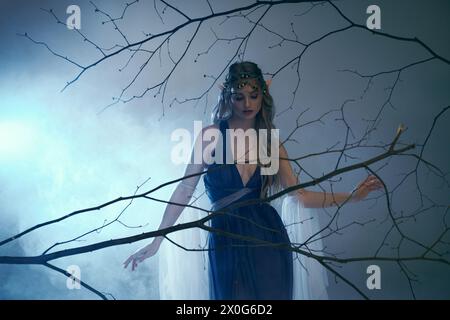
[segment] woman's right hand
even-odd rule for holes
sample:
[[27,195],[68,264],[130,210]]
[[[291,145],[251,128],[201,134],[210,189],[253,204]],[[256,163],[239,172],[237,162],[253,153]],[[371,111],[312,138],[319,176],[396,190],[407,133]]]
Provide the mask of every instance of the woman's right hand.
[[134,271],[137,267],[138,263],[142,262],[146,259],[156,254],[159,248],[159,244],[157,241],[153,241],[148,245],[140,249],[133,254],[123,263],[125,269],[126,269],[131,261],[132,264],[131,271]]

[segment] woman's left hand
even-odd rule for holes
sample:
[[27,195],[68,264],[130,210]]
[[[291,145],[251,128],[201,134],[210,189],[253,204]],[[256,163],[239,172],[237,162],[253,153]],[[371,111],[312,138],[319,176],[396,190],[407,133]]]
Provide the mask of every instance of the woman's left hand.
[[373,175],[369,175],[366,179],[359,184],[358,185],[353,193],[352,198],[355,201],[360,201],[367,197],[367,195],[371,192],[379,189],[383,187],[382,183],[377,177]]

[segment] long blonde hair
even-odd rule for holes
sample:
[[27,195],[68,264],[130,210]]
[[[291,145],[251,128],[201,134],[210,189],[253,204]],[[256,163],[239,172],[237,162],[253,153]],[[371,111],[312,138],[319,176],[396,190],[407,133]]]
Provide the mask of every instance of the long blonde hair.
[[[257,81],[263,94],[263,98],[261,104],[261,109],[255,117],[255,130],[263,129],[267,129],[268,146],[267,144],[268,155],[270,158],[271,152],[271,129],[276,129],[273,120],[275,112],[273,99],[269,92],[261,71],[257,64],[248,61],[236,62],[230,65],[225,81],[217,103],[212,112],[212,123],[217,124],[232,117],[231,88],[237,89],[241,87],[243,81],[247,81],[249,79],[253,79]],[[264,198],[277,192],[281,189],[279,174],[272,175],[262,175],[262,186],[260,198]],[[261,163],[259,159],[259,152],[257,152],[258,156],[258,166],[268,166]],[[259,135],[256,136],[259,140]]]

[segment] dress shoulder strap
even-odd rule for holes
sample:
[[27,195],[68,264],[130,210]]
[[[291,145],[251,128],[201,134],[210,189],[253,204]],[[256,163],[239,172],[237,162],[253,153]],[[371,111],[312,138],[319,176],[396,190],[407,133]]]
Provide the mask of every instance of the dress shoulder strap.
[[224,162],[226,161],[227,139],[227,134],[226,129],[228,129],[228,127],[227,120],[221,120],[219,125],[222,136],[223,141],[222,139],[223,146],[222,144],[223,152]]

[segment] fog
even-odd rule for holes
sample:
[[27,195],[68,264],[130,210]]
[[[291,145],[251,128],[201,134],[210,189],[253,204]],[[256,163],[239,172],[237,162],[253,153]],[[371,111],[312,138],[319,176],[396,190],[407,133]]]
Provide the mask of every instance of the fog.
[[[222,25],[220,18],[206,22],[167,85],[164,102],[152,92],[140,99],[107,107],[131,80],[146,59],[145,54],[137,54],[126,68],[129,54],[121,54],[90,69],[69,87],[61,91],[80,71],[76,66],[51,54],[45,47],[16,34],[25,32],[37,41],[43,41],[60,54],[86,66],[101,57],[99,52],[72,30],[68,30],[39,8],[53,9],[58,16],[65,17],[69,1],[1,1],[0,38],[0,205],[0,241],[37,224],[63,216],[73,211],[97,206],[122,196],[132,196],[143,182],[138,192],[144,192],[164,182],[181,177],[185,167],[171,163],[171,132],[182,127],[193,133],[195,120],[207,125],[220,89],[215,84],[206,100],[169,104],[174,99],[182,100],[200,95],[225,66],[237,49],[238,41],[222,41],[205,54],[215,38],[210,28],[218,30],[220,37],[233,37],[249,30],[249,23],[243,19],[231,18]],[[270,89],[277,109],[275,123],[284,139],[295,126],[297,116],[305,111],[302,122],[312,121],[331,109],[338,109],[345,103],[345,118],[352,125],[353,142],[363,134],[369,119],[373,119],[386,102],[377,130],[369,136],[370,145],[391,142],[400,123],[409,128],[401,138],[402,143],[423,143],[436,115],[449,103],[450,66],[437,59],[403,70],[397,82],[397,73],[382,74],[369,83],[348,70],[371,74],[395,69],[430,57],[430,53],[416,43],[375,36],[366,30],[352,29],[329,37],[308,48],[300,63],[300,81],[297,86],[296,65],[287,67],[275,77]],[[28,234],[0,248],[0,256],[38,255],[55,243],[68,240],[112,221],[120,214],[120,220],[77,241],[54,248],[58,250],[150,231],[158,227],[165,207],[162,203],[138,198],[121,214],[129,202],[119,202],[105,208],[84,213]],[[64,269],[71,265],[80,266],[82,280],[102,292],[110,293],[117,299],[158,299],[158,255],[148,260],[134,272],[122,268],[122,261],[151,240],[134,243],[55,260],[50,263]],[[450,7],[447,1],[378,1],[382,14],[382,31],[404,37],[417,37],[446,59],[450,57],[448,14]],[[97,299],[96,295],[86,289],[68,290],[65,276],[41,266],[0,264],[0,299]],[[375,250],[391,225],[381,222],[388,213],[383,198],[346,206],[342,224],[373,218],[378,221],[363,227],[356,225],[326,243],[328,251],[363,256]],[[309,42],[334,29],[342,28],[346,22],[328,5],[299,4],[274,7],[262,21],[265,26],[294,39],[290,24],[302,42]],[[346,130],[338,111],[294,133],[297,143],[289,142],[286,147],[290,155],[299,156],[322,151],[338,142],[343,146]],[[245,59],[257,62],[264,72],[271,73],[300,53],[301,46],[287,41],[278,46],[281,37],[257,27],[246,47]],[[128,9],[124,18],[118,22],[130,42],[139,41],[148,33],[155,34],[185,21],[181,16],[166,8],[163,25],[154,11],[153,1],[142,1]],[[414,284],[418,298],[450,298],[450,272],[440,264],[411,262],[410,266],[422,281]],[[77,1],[82,13],[81,31],[107,48],[125,41],[86,1]],[[448,143],[450,119],[448,113],[440,119],[427,145],[424,157],[445,172],[449,172],[450,154]],[[396,264],[377,263],[383,269],[382,290],[364,292],[374,299],[411,299],[407,282]],[[408,234],[430,245],[443,229],[442,211],[437,208],[417,217],[417,222],[405,226]],[[416,163],[412,158],[396,157],[373,165],[389,188],[393,188]],[[152,62],[124,96],[130,97],[157,83],[171,65],[166,48],[161,59]],[[411,176],[398,189],[392,201],[393,211],[411,213],[420,206],[420,199],[415,180]],[[449,187],[422,165],[418,169],[421,191],[437,203],[448,203]],[[334,169],[338,154],[305,159],[302,164],[311,175],[319,176]],[[338,1],[337,5],[355,22],[365,23],[368,1]],[[360,299],[359,294],[329,274],[329,296],[333,299]],[[362,169],[341,175],[333,185],[333,191],[349,191],[367,175]],[[191,25],[173,36],[169,52],[178,59],[195,28]],[[365,289],[367,262],[349,265],[341,272]],[[202,1],[171,1],[193,17],[209,14],[209,7]],[[381,150],[366,148],[347,152],[356,159],[344,158],[341,167],[376,156]],[[119,1],[95,1],[96,5],[119,17],[124,5]],[[216,12],[232,8],[244,2],[210,1]],[[173,184],[155,193],[156,198],[168,200],[174,188]],[[328,209],[318,217],[324,225],[333,210]],[[386,247],[386,254],[394,252],[395,248]],[[330,192],[330,185],[324,182],[323,187]],[[303,172],[299,180],[309,180]]]

